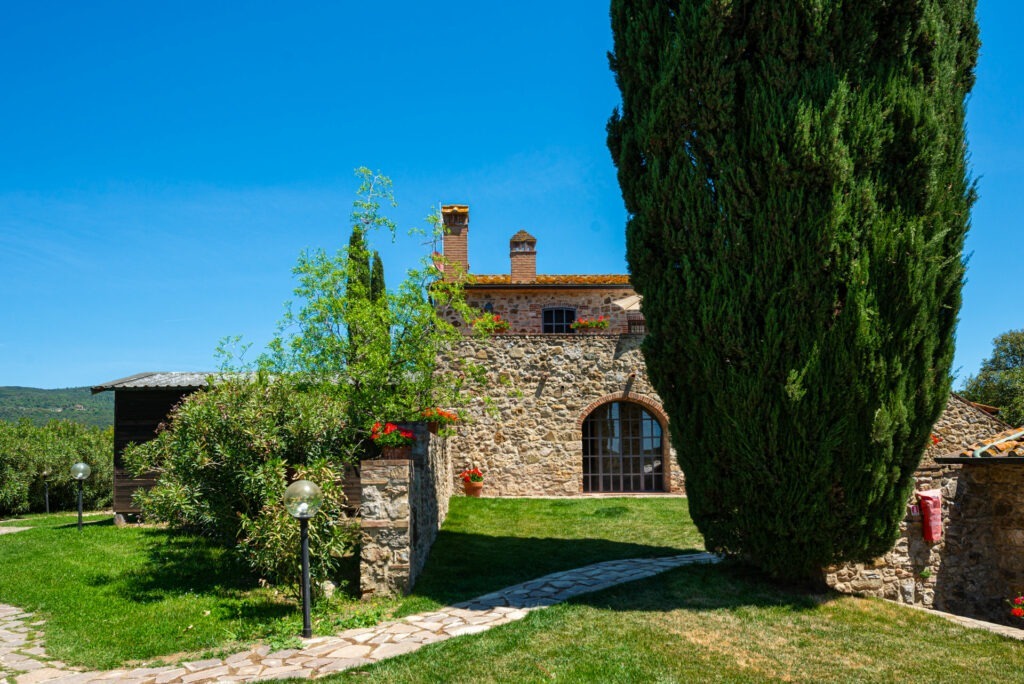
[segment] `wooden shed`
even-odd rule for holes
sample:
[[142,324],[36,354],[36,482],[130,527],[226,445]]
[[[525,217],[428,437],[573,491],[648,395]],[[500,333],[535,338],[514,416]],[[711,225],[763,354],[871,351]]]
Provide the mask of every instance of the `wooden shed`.
[[114,446],[113,508],[115,515],[136,514],[141,511],[132,504],[132,496],[137,489],[151,487],[155,482],[153,476],[131,477],[124,466],[123,452],[128,443],[144,443],[154,438],[159,424],[166,420],[172,408],[186,396],[208,385],[207,373],[173,372],[150,372],[138,374],[92,387],[92,394],[113,390],[115,401]]
[[[92,387],[92,394],[112,390],[115,396],[113,509],[116,517],[141,512],[132,502],[133,493],[139,489],[148,489],[155,484],[155,476],[131,477],[124,465],[123,452],[128,443],[143,443],[155,438],[158,425],[166,420],[172,408],[188,395],[208,386],[211,374],[188,372],[150,372],[138,374]],[[346,467],[341,475],[349,512],[354,515],[359,508],[361,500],[361,489],[358,465],[354,464]]]

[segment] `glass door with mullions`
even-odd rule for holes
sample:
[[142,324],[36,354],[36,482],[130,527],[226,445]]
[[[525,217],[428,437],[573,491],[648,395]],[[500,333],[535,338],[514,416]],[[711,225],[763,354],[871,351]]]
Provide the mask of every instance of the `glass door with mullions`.
[[626,402],[613,402],[599,406],[583,422],[583,491],[588,492],[627,492],[660,491],[664,489],[663,471],[662,430],[655,417],[637,404]]

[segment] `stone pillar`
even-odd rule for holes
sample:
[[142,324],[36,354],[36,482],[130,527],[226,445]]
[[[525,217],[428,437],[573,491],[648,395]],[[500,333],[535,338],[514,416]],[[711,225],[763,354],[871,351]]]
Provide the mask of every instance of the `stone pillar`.
[[362,499],[360,508],[362,533],[360,569],[360,591],[363,599],[378,595],[401,595],[410,591],[411,512],[409,501],[410,486],[414,473],[413,460],[366,460],[361,462]]

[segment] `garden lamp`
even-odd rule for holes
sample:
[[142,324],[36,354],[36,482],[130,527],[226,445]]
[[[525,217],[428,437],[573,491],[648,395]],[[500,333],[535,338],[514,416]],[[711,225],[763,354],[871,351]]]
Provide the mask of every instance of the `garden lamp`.
[[89,465],[83,462],[77,462],[71,468],[71,474],[72,478],[78,481],[78,530],[82,531],[83,499],[83,486],[84,480],[88,478],[91,473],[91,469]]
[[48,515],[50,513],[49,498],[49,484],[48,479],[50,474],[49,470],[45,470],[40,474],[43,480],[44,486],[45,510]]
[[288,513],[300,521],[301,551],[302,582],[301,587],[303,603],[303,639],[312,637],[311,619],[310,615],[311,607],[308,521],[316,514],[320,507],[323,499],[321,489],[316,484],[306,480],[297,480],[287,487],[284,494],[284,503]]

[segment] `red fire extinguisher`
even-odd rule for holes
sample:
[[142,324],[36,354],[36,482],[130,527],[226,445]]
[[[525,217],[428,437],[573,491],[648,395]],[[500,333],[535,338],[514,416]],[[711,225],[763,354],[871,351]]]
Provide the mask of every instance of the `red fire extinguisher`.
[[920,502],[922,521],[923,539],[928,542],[939,542],[942,538],[942,517],[941,490],[933,489],[934,490],[918,491],[917,495]]

